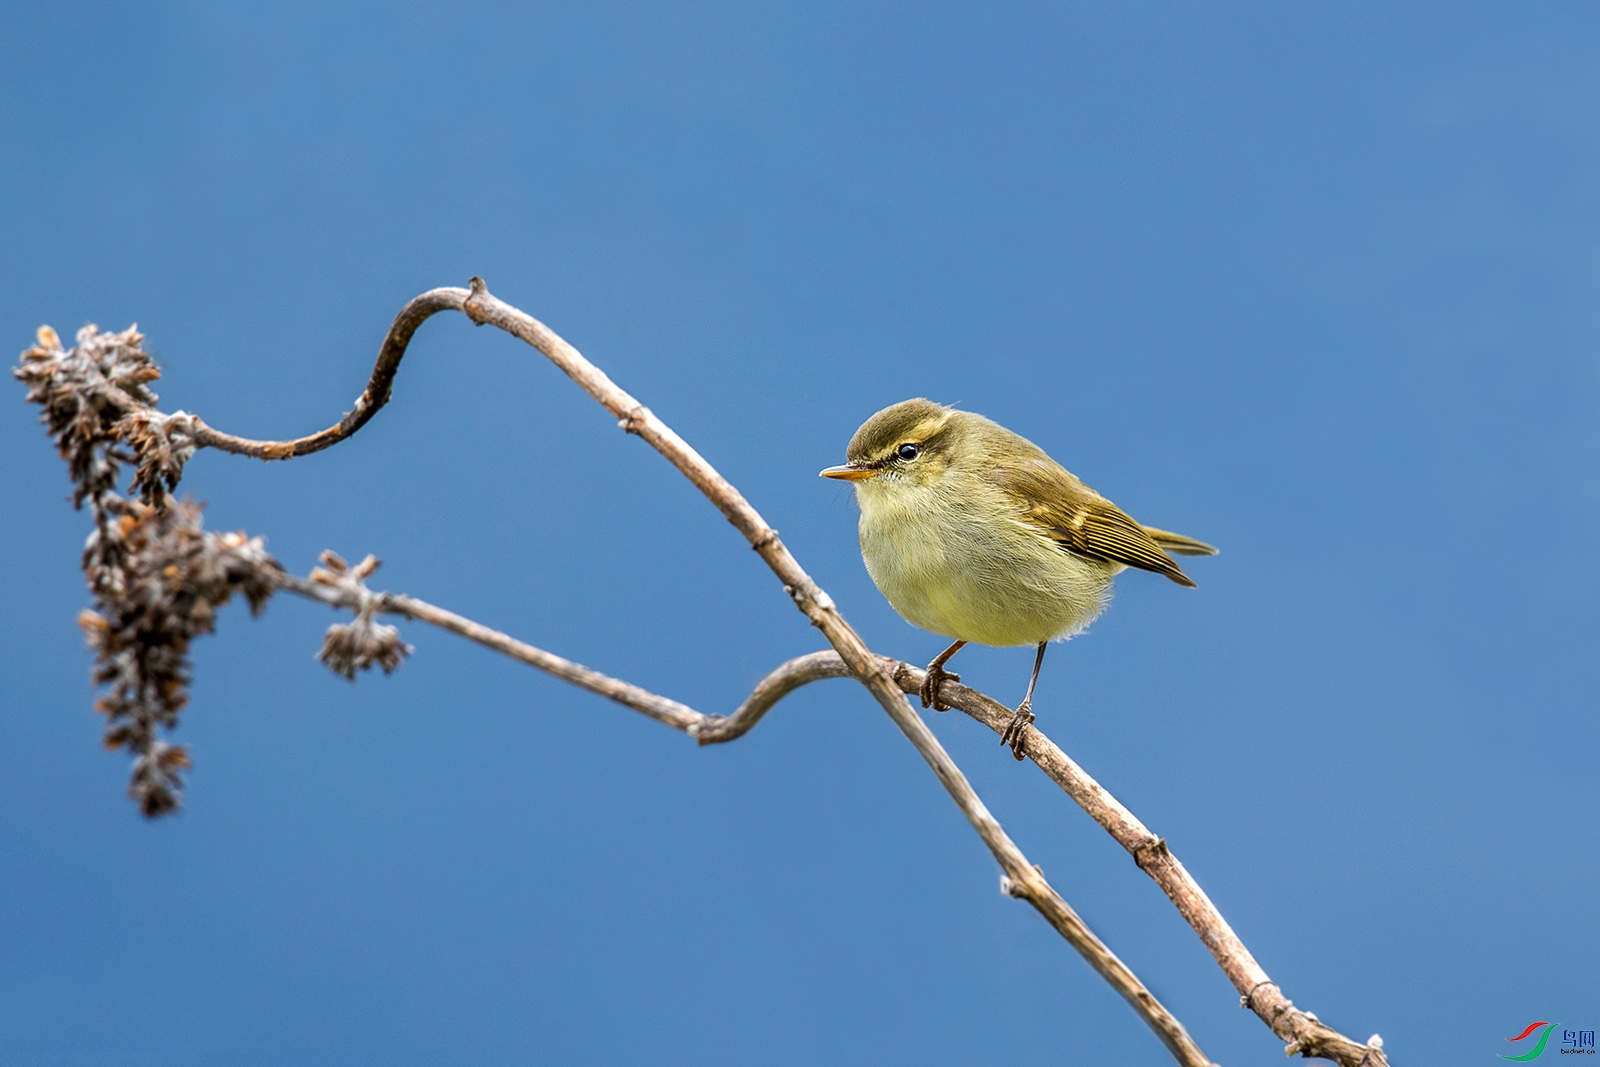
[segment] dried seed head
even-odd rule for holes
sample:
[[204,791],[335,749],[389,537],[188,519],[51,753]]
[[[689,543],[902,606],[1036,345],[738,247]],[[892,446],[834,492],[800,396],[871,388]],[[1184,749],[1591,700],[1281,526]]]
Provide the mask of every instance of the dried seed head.
[[153,818],[179,809],[183,782],[178,772],[191,766],[187,748],[157,741],[135,758],[129,795],[139,804],[142,814]]
[[375,622],[369,614],[361,613],[351,623],[331,625],[326,632],[323,645],[316,657],[335,672],[353,681],[358,670],[367,670],[376,665],[388,674],[399,668],[414,648],[401,640],[398,629],[394,626]]
[[194,638],[213,631],[216,611],[237,593],[245,597],[254,613],[259,613],[275,589],[276,562],[265,550],[263,540],[239,533],[213,534],[202,529],[200,505],[186,499],[161,508],[141,507],[116,523],[123,559],[114,589],[97,590],[96,610],[81,612],[79,622],[96,657],[93,681],[110,688],[95,705],[108,718],[104,739],[107,747],[127,749],[135,755],[131,793],[147,815],[160,815],[177,807],[182,783],[176,771],[189,765],[186,751],[158,739],[158,730],[176,727],[178,713],[187,703],[190,677],[189,644]]
[[[214,534],[203,530],[200,504],[171,497],[196,446],[197,419],[183,411],[168,415],[155,409],[158,397],[147,385],[160,376],[136,328],[106,335],[90,324],[78,332],[74,348],[64,350],[56,331],[43,326],[13,374],[28,386],[27,399],[37,404],[75,483],[74,503],[89,504],[95,525],[84,546],[83,566],[96,604],[78,619],[95,657],[94,682],[108,687],[95,706],[107,719],[104,743],[135,755],[130,792],[147,816],[175,810],[181,799],[181,771],[189,766],[188,751],[158,738],[158,731],[172,729],[188,699],[190,641],[214,629],[216,611],[239,592],[258,614],[275,589],[279,568],[260,540],[241,533]],[[121,464],[137,463],[132,485],[143,501],[126,499],[117,493]]]
[[344,603],[354,608],[357,617],[349,623],[334,624],[326,631],[322,648],[316,657],[336,673],[353,681],[357,671],[379,666],[387,675],[397,669],[414,649],[402,641],[397,627],[376,622],[374,616],[382,598],[366,587],[365,580],[381,566],[381,560],[370,554],[352,568],[344,558],[331,550],[324,550],[319,557],[323,566],[312,570],[311,579],[319,584],[341,590],[348,596]]
[[181,411],[168,415],[151,408],[142,408],[124,417],[114,428],[124,441],[133,447],[138,463],[132,486],[145,503],[158,503],[179,484],[186,463],[196,451],[194,417]]
[[13,375],[29,387],[27,399],[43,407],[42,421],[47,425],[61,455],[67,460],[77,488],[73,499],[78,506],[97,492],[115,489],[119,462],[130,457],[111,448],[121,440],[117,426],[127,414],[153,406],[159,398],[146,384],[159,378],[160,373],[142,346],[143,337],[134,326],[120,333],[104,334],[91,324],[79,331],[75,347],[63,351],[59,337],[47,326],[37,332],[38,345],[24,352]]

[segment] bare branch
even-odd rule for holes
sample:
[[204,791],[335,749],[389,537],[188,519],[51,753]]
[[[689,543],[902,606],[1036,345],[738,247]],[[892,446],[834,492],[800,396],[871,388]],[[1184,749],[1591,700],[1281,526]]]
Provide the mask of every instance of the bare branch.
[[[278,572],[278,587],[339,608],[399,615],[428,622],[638,711],[693,736],[702,744],[730,741],[746,733],[783,696],[812,681],[853,675],[836,651],[817,652],[788,661],[764,677],[743,704],[730,716],[709,715],[570,661],[413,597],[368,591],[359,580],[337,583],[302,579]],[[1002,891],[1030,902],[1109,985],[1125,998],[1184,1067],[1214,1067],[1188,1036],[1184,1028],[1046,881],[1041,870],[1022,859],[1027,871],[1025,882],[1012,878],[1008,869],[1002,878]],[[963,776],[951,791],[959,803],[983,808]],[[885,673],[901,673],[908,665],[885,659],[880,663]],[[936,740],[931,742],[949,763],[949,758]]]
[[[1001,866],[1011,894],[1029,901],[1129,1001],[1182,1063],[1200,1065],[1209,1063],[1178,1023],[1092,933],[1010,839],[920,717],[911,710],[890,673],[841,616],[830,597],[803,570],[772,529],[734,487],[675,432],[540,321],[490,295],[481,279],[473,278],[469,294],[449,289],[434,290],[409,303],[390,330],[367,388],[351,412],[335,426],[307,438],[280,442],[251,441],[219,433],[200,423],[196,442],[267,459],[289,458],[326,447],[354,433],[387,401],[395,370],[416,327],[435,311],[460,306],[475,323],[495,325],[537,348],[619,420],[620,427],[646,440],[705,494],[758,551],[800,609],[824,632],[850,671],[869,689],[932,769]],[[589,680],[614,689],[626,704],[671,724],[675,712],[604,676]],[[585,669],[562,660],[555,666],[574,682]],[[477,624],[452,616],[448,627],[461,634]],[[511,638],[490,633],[481,635],[509,646]],[[524,653],[544,658],[550,655],[525,646]]]
[[463,310],[469,292],[458,288],[440,288],[422,294],[408,303],[396,317],[386,337],[366,387],[350,411],[335,425],[304,438],[278,442],[256,441],[216,431],[196,418],[194,440],[196,444],[266,460],[283,460],[323,450],[350,436],[367,423],[390,398],[393,380],[412,337],[423,322],[441,310]]
[[[1330,1059],[1347,1067],[1387,1067],[1387,1059],[1376,1036],[1363,1045],[1324,1025],[1315,1015],[1297,1009],[1268,976],[1196,881],[1161,838],[1154,833],[1049,738],[1035,727],[1025,734],[1022,751],[1127,850],[1136,862],[1164,891],[1198,935],[1241,996],[1241,1005],[1252,1010],[1288,1045],[1286,1053]],[[939,699],[1002,735],[1012,719],[1012,709],[978,691],[946,679],[939,687]],[[919,693],[926,672],[912,665],[897,662],[893,669],[896,680],[907,694]]]
[[[1359,1044],[1296,1008],[1268,976],[1204,892],[1167,845],[1037,727],[1026,735],[1024,752],[1122,846],[1167,895],[1198,934],[1241,996],[1241,1005],[1250,1008],[1288,1045],[1291,1053],[1324,1058],[1353,1067],[1378,1067],[1387,1063],[1381,1044]],[[737,710],[726,716],[705,713],[562,658],[417,599],[388,593],[367,593],[378,605],[377,610],[431,623],[633,709],[695,737],[702,745],[731,741],[746,734],[783,697],[812,681],[853,676],[836,651],[815,652],[786,661],[764,676]],[[978,690],[946,680],[939,689],[940,700],[1002,735],[1012,718],[1011,709]],[[360,595],[337,591],[283,574],[277,580],[281,587],[342,608],[359,609]],[[925,673],[920,667],[884,657],[880,661],[904,694],[919,694]],[[1097,954],[1085,954],[1090,963],[1114,988],[1122,980],[1117,969]]]
[[[688,731],[713,718],[673,701],[545,651],[449,611],[407,596],[387,593],[368,593],[375,601],[377,611],[423,621],[456,634],[568,682],[622,704],[674,728]],[[276,580],[281,588],[335,607],[360,610],[360,593],[282,573]]]
[[[1140,867],[1161,887],[1198,935],[1241,996],[1241,1005],[1249,1008],[1288,1044],[1288,1053],[1329,1059],[1348,1067],[1387,1067],[1381,1043],[1360,1044],[1325,1025],[1313,1014],[1298,1010],[1268,976],[1201,888],[1167,845],[1036,726],[1027,733],[1023,751],[1126,850]],[[731,741],[746,734],[782,698],[810,682],[853,675],[835,651],[816,652],[786,661],[762,678],[739,708],[727,716],[708,714],[580,665],[411,597],[377,592],[378,611],[429,622],[688,733],[704,745]],[[1001,735],[1012,718],[1011,709],[979,691],[946,679],[939,689],[940,701],[964,713]],[[335,606],[356,609],[359,599],[289,575],[278,576],[279,586]],[[880,661],[904,694],[918,695],[925,673],[922,668],[888,657]],[[1085,957],[1115,987],[1118,980],[1100,968],[1097,956]]]
[[[1025,737],[1024,752],[1127,851],[1139,866],[1160,886],[1198,935],[1241,996],[1241,1005],[1250,1008],[1288,1045],[1290,1054],[1325,1058],[1350,1067],[1379,1067],[1388,1063],[1380,1045],[1359,1044],[1297,1008],[1280,991],[1168,845],[1036,727]],[[564,659],[414,598],[379,592],[377,610],[429,622],[689,733],[702,744],[722,743],[745,735],[784,696],[813,681],[852,676],[836,651],[815,652],[786,661],[761,679],[742,705],[728,716],[707,714]],[[940,687],[939,700],[1002,735],[1012,717],[1011,709],[978,690],[947,680]],[[358,608],[358,599],[286,574],[276,580],[284,588],[339,607]],[[917,695],[926,672],[912,664],[886,658],[882,662],[904,694]]]
[[[617,418],[622,428],[645,439],[707,496],[762,556],[801,611],[822,631],[853,675],[865,685],[937,775],[1014,885],[1014,893],[1030,901],[1071,942],[1062,915],[1071,912],[1000,827],[920,717],[912,711],[891,673],[844,620],[829,596],[811,579],[756,510],[713,467],[656,416],[619,387],[543,323],[489,295],[481,279],[474,278],[465,311],[476,322],[496,325],[536,347]],[[1306,1045],[1301,1036],[1326,1027],[1296,1009],[1272,984],[1240,991],[1248,1003],[1280,1036],[1290,1035],[1290,1052],[1332,1056],[1347,1067],[1387,1067],[1381,1047],[1357,1044],[1347,1038]],[[1210,947],[1221,928],[1238,948],[1243,948],[1214,907],[1194,885],[1197,895],[1185,893],[1195,918],[1185,914]],[[1165,862],[1154,856],[1140,866],[1162,868]],[[1195,923],[1207,911],[1217,926]],[[1162,1034],[1175,1054],[1182,1058],[1177,1042]],[[1251,958],[1248,970],[1261,972]],[[1270,988],[1272,995],[1264,999],[1261,990]]]
[[[432,623],[628,706],[712,744],[742,735],[785,694],[818,678],[852,676],[868,689],[929,765],[1002,868],[1005,891],[1028,901],[1132,1004],[1180,1062],[1198,1067],[1208,1062],[1176,1021],[1082,922],[1005,833],[906,698],[922,681],[921,669],[873,654],[746,499],[686,442],[541,322],[495,298],[477,277],[468,289],[436,289],[411,301],[394,320],[363,395],[338,423],[306,438],[259,442],[215,431],[194,415],[159,413],[145,384],[159,375],[140,349],[137,331],[97,337],[91,326],[69,354],[47,328],[16,374],[28,382],[79,485],[77,500],[90,499],[102,548],[84,562],[99,596],[98,573],[114,584],[123,580],[118,533],[138,506],[115,495],[118,462],[138,459],[135,487],[162,512],[192,450],[202,445],[265,459],[286,459],[324,449],[358,431],[388,400],[398,366],[417,327],[438,310],[461,310],[477,324],[493,324],[537,348],[618,419],[621,428],[646,440],[711,500],[768,564],[798,608],[824,634],[835,651],[803,657],[778,667],[730,716],[710,716],[576,664],[413,598],[370,592],[363,581],[377,562],[370,558],[352,570],[335,556],[309,581],[285,575],[253,541],[244,566],[262,582],[357,612],[356,623],[330,628],[322,658],[346,676],[376,664],[390,671],[408,650],[393,629],[371,621],[376,613],[400,614]],[[1388,1067],[1379,1039],[1359,1045],[1297,1009],[1268,978],[1170,849],[1042,734],[1030,727],[1022,749],[1124,846],[1163,889],[1201,937],[1248,1005],[1288,1044],[1287,1053],[1327,1057],[1347,1067]],[[946,682],[941,697],[999,732],[1011,712],[978,692]],[[167,771],[187,765],[180,751]],[[118,441],[133,446],[135,456],[118,451]]]
[[835,651],[820,651],[789,660],[764,676],[741,705],[729,716],[707,716],[706,721],[690,731],[701,745],[724,743],[741,737],[755,726],[776,703],[800,687],[818,680],[851,677],[850,671]]

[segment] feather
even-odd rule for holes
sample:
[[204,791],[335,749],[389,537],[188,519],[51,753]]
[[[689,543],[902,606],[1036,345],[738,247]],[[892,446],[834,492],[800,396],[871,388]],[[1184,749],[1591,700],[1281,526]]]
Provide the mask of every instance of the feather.
[[1209,556],[1218,554],[1218,549],[1210,544],[1182,535],[1152,527],[1145,526],[1143,531],[1166,552],[1189,556]]
[[1016,503],[1022,520],[1036,527],[1065,550],[1088,559],[1117,563],[1164,575],[1178,584],[1194,588],[1195,584],[1167,554],[1146,529],[1041,451],[1036,456],[992,467],[989,480]]

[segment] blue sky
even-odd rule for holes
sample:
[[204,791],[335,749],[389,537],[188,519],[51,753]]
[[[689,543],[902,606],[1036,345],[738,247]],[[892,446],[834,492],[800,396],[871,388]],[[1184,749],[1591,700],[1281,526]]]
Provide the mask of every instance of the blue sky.
[[[867,414],[913,394],[961,404],[1024,433],[1140,519],[1220,544],[1190,591],[1135,572],[1091,632],[1050,654],[1036,700],[1041,726],[1170,843],[1290,998],[1358,1039],[1380,1032],[1397,1063],[1490,1062],[1534,1018],[1592,1029],[1600,1021],[1596,692],[1600,415],[1600,17],[1584,5],[903,5],[319,5],[286,3],[0,8],[0,333],[20,352],[38,324],[143,328],[163,366],[162,403],[246,436],[295,436],[331,423],[359,392],[389,319],[412,294],[482,274],[499,296],[548,322],[683,434],[744,491],[877,650],[924,663],[942,644],[895,617],[860,566],[849,491],[816,478]],[[0,803],[0,1059],[14,1065],[1167,1063],[1164,1049],[1029,908],[997,894],[997,869],[913,752],[859,688],[830,681],[796,695],[738,744],[699,751],[683,736],[441,633],[406,627],[417,653],[397,675],[344,683],[312,660],[329,612],[281,597],[255,622],[236,606],[195,650],[195,696],[177,734],[197,760],[182,816],[149,825],[124,798],[125,758],[101,751],[76,613],[86,603],[65,473],[15,387],[0,438],[11,520],[0,525],[0,713],[12,752]],[[528,348],[444,316],[420,330],[390,406],[349,443],[288,465],[202,453],[185,478],[215,529],[247,529],[302,574],[323,548],[385,559],[375,585],[414,594],[708,711],[730,710],[767,669],[820,643],[745,544],[684,481]],[[932,724],[1017,842],[1220,1063],[1273,1064],[1283,1056],[1155,886],[1070,801],[973,723],[945,715]],[[1028,651],[964,651],[963,678],[1006,701],[1021,698]]]

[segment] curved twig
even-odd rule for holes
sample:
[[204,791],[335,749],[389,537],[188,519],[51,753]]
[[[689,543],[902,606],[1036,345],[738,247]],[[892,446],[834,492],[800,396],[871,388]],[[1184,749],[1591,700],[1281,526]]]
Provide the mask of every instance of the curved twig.
[[463,310],[470,295],[468,290],[447,287],[428,291],[408,302],[395,319],[386,336],[366,387],[349,412],[335,425],[306,437],[285,441],[261,441],[243,438],[215,430],[196,417],[194,440],[197,445],[267,460],[284,460],[323,450],[352,435],[368,422],[390,399],[393,380],[412,337],[421,324],[434,314],[446,310]]
[[[469,291],[439,288],[414,299],[394,321],[368,385],[352,411],[332,427],[306,438],[280,442],[250,441],[199,426],[195,443],[267,459],[289,458],[325,448],[357,431],[387,400],[396,369],[414,330],[437,310],[460,309],[477,324],[491,324],[535,346],[619,421],[620,428],[640,436],[685,475],[733,524],[780,579],[787,594],[837,651],[841,667],[868,689],[927,762],[1001,866],[1013,894],[1029,900],[1092,964],[1095,960],[1072,924],[1080,921],[1008,837],[919,716],[907,704],[902,691],[919,669],[874,655],[747,500],[680,436],[540,321],[490,295],[481,279],[474,277]],[[1163,888],[1218,961],[1248,1007],[1289,1043],[1288,1053],[1331,1058],[1345,1067],[1388,1067],[1380,1043],[1358,1044],[1298,1009],[1271,982],[1204,893],[1156,836],[1035,728],[1028,729],[1023,750],[1119,841]],[[591,689],[672,725],[691,709],[602,675],[580,681],[587,669],[480,627],[503,645],[500,650]],[[1166,1031],[1135,997],[1125,994],[1181,1062],[1207,1062],[1174,1019],[1175,1032]],[[984,722],[998,703],[949,682],[941,691],[947,704],[964,698],[977,709],[962,709]],[[437,624],[466,636],[479,625],[442,611]],[[550,661],[550,668],[512,650],[512,645]],[[774,701],[804,681],[797,681],[772,697]],[[399,614],[425,615],[397,608]]]
[[728,716],[710,715],[705,721],[689,731],[701,745],[725,743],[741,737],[756,725],[773,706],[796,689],[818,680],[850,677],[850,671],[836,652],[830,650],[812,653],[786,661],[762,678],[743,703]]
[[[782,699],[802,686],[823,679],[852,677],[851,672],[834,650],[814,652],[784,662],[761,679],[743,703],[730,715],[708,714],[561,657],[442,608],[410,596],[381,592],[371,594],[376,612],[422,621],[453,633],[687,733],[702,745],[730,742],[746,734]],[[281,572],[272,576],[277,587],[332,606],[357,611],[362,606],[358,595],[344,589]],[[885,667],[897,675],[910,665],[886,658]]]
[[[854,676],[836,651],[822,651],[791,659],[766,675],[731,716],[709,715],[565,659],[426,602],[405,595],[369,592],[357,585],[333,586],[277,572],[272,580],[281,588],[341,609],[360,610],[366,605],[375,611],[428,622],[633,709],[693,736],[702,744],[731,741],[747,732],[783,697],[812,681]],[[1029,865],[1033,878],[1021,886],[1006,873],[1002,879],[1002,890],[1032,903],[1113,989],[1123,996],[1185,1067],[1215,1067],[1188,1036],[1182,1025],[1046,882],[1041,871]],[[885,658],[880,663],[886,673],[899,674],[907,665]],[[966,795],[956,799],[982,806],[963,778]]]

